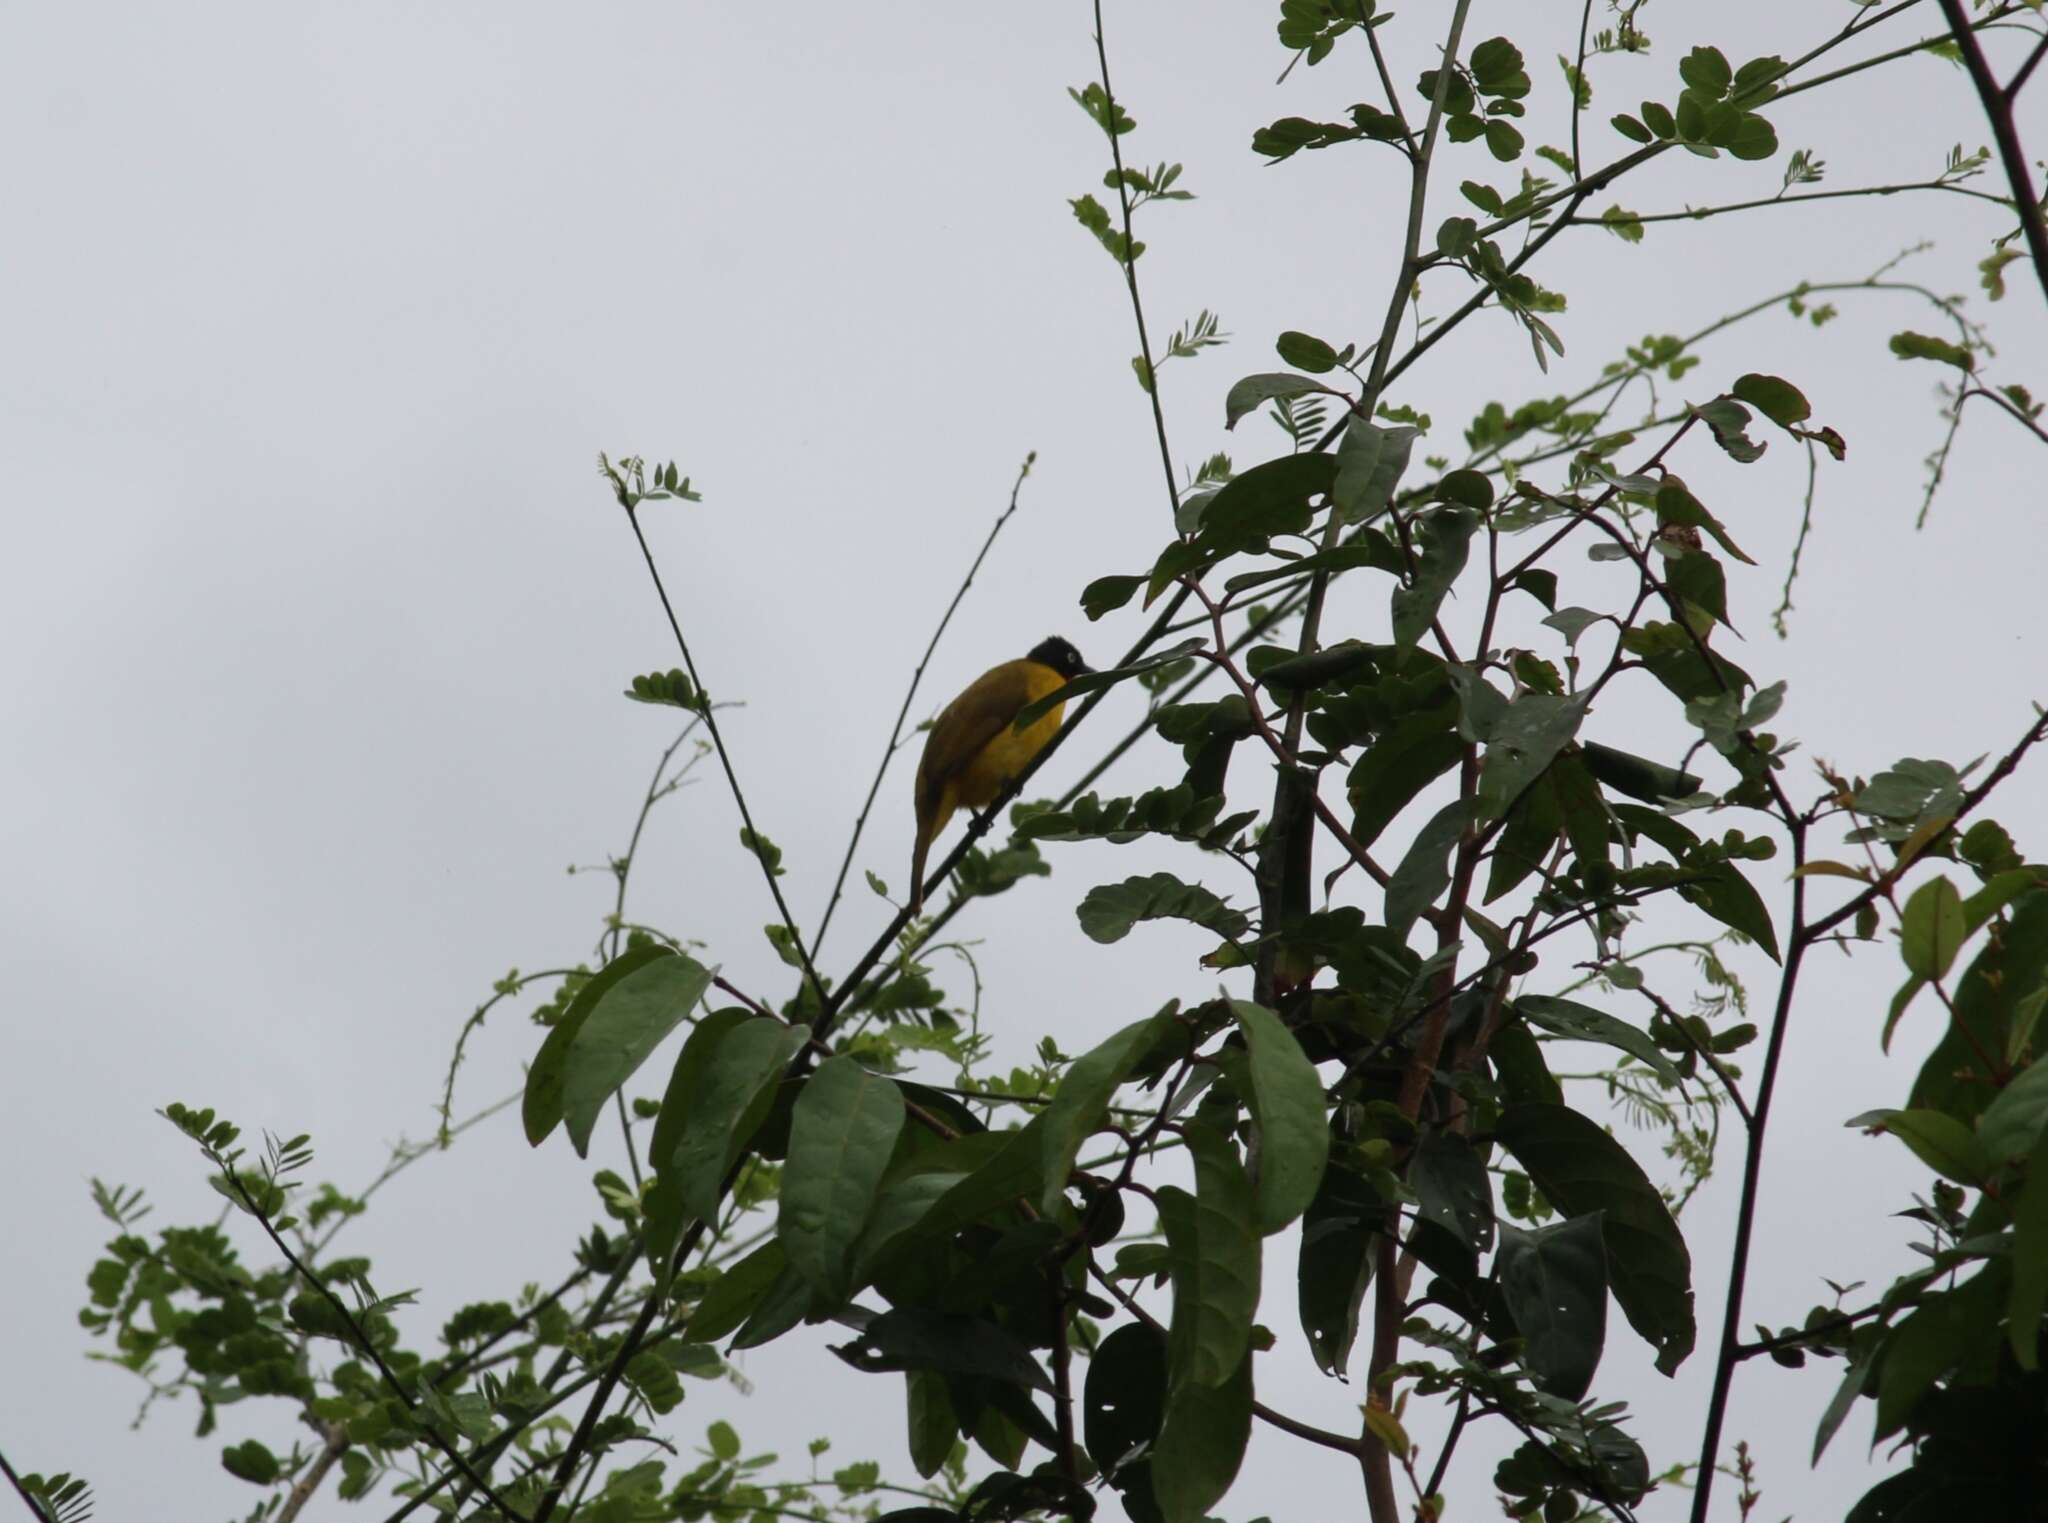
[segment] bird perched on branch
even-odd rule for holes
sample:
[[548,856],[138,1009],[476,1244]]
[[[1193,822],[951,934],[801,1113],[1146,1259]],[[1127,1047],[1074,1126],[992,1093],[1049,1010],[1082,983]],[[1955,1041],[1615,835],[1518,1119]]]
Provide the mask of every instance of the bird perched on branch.
[[913,914],[921,911],[926,858],[931,844],[960,805],[977,808],[992,803],[1059,731],[1064,704],[1056,704],[1021,731],[1011,728],[1020,711],[1090,670],[1073,644],[1055,635],[1039,643],[1023,658],[1002,663],[981,675],[944,708],[929,732],[916,778],[915,804],[917,831],[913,854],[910,905]]

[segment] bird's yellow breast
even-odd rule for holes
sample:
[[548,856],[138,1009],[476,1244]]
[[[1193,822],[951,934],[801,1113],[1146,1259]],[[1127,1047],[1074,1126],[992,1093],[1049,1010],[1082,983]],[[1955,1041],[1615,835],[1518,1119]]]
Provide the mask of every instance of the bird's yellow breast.
[[[1008,725],[983,746],[960,775],[955,786],[957,801],[978,808],[992,802],[1006,785],[1020,773],[1060,728],[1064,704],[1057,704],[1020,732]],[[1030,702],[1034,702],[1064,685],[1065,679],[1048,668],[1038,667],[1030,674]]]

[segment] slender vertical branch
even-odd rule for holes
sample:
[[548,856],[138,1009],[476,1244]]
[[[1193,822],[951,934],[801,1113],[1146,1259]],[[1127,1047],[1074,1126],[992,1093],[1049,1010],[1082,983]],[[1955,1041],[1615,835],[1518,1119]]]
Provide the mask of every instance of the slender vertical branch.
[[[1371,419],[1390,374],[1390,355],[1400,330],[1401,321],[1421,269],[1420,252],[1429,178],[1452,73],[1471,0],[1456,0],[1424,129],[1413,157],[1407,219],[1402,256],[1391,291],[1365,388],[1356,406],[1357,415]],[[1310,581],[1298,650],[1305,656],[1316,649],[1329,579],[1328,571],[1318,571]],[[1305,719],[1305,702],[1298,696],[1289,706],[1284,737],[1289,751],[1298,751]],[[1327,551],[1336,547],[1342,528],[1338,514],[1331,512],[1318,550]]]
[[814,960],[821,948],[866,823],[889,766],[902,741],[902,733],[919,686],[940,641],[1004,526],[1018,510],[1021,488],[1035,461],[1035,450],[1026,456],[1013,484],[1007,507],[996,519],[963,580],[938,623],[916,667],[894,723],[890,737],[852,831],[827,904],[810,948]]
[[1123,246],[1122,264],[1135,322],[1164,480],[1169,496],[1169,521],[1178,512],[1179,498],[1152,350],[1136,270],[1136,246],[1132,234],[1132,211],[1116,127],[1117,109],[1107,58],[1101,0],[1094,0],[1094,34],[1100,79],[1105,99],[1105,133],[1109,140],[1120,211]]
[[[707,694],[634,507],[628,503],[623,485],[613,478],[623,507],[691,680],[700,695]],[[822,998],[824,992],[773,869],[760,851],[749,848],[758,863],[807,980]],[[761,840],[715,717],[715,706],[705,698],[702,716],[750,840]]]
[[2017,94],[2041,56],[2038,46],[2009,87],[1999,86],[1961,0],[1938,0],[1976,92],[1990,122],[2039,285],[2048,299],[2048,229],[2017,128],[2014,110]]

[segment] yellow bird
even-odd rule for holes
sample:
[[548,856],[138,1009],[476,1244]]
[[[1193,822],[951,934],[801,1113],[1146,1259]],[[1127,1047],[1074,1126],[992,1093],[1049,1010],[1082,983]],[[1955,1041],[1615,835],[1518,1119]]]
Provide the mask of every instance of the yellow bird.
[[929,732],[917,773],[915,799],[917,830],[912,862],[910,909],[921,913],[926,858],[931,844],[960,805],[978,808],[993,802],[1007,784],[1019,775],[1059,730],[1064,704],[1055,705],[1020,732],[1011,727],[1023,708],[1063,687],[1068,681],[1090,670],[1072,643],[1054,635],[1041,642],[1024,658],[999,664],[975,680],[942,711]]

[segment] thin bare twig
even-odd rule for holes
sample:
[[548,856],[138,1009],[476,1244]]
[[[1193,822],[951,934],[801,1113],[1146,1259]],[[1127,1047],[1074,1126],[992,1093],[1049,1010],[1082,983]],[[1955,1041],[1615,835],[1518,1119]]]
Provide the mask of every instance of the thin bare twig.
[[902,743],[902,733],[921,680],[951,620],[967,594],[1002,529],[1018,510],[1021,488],[1035,461],[1035,450],[1026,456],[1014,482],[1008,503],[991,528],[959,588],[955,592],[932,635],[916,667],[894,723],[890,737],[856,821],[811,948],[812,959],[816,959],[842,892],[855,852],[890,763]]

